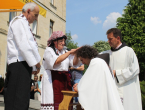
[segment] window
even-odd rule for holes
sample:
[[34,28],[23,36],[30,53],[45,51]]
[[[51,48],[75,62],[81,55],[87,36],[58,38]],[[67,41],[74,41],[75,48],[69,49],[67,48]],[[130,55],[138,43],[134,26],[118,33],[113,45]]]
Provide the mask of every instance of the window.
[[50,6],[56,10],[57,9],[55,5],[54,7],[54,0],[50,0]]
[[54,4],[54,0],[51,0],[51,4],[55,5]]
[[37,20],[35,20],[32,25],[32,32],[33,34],[37,34]]
[[16,12],[10,12],[9,15],[9,22],[16,16]]
[[54,22],[50,20],[50,26],[49,33],[49,37],[50,37],[53,31],[53,26]]

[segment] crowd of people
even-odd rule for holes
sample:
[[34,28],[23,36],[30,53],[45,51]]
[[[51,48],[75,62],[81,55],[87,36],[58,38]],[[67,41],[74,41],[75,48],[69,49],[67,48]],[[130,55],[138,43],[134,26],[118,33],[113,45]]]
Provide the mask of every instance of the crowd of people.
[[[77,91],[79,96],[78,100],[76,99],[81,105],[84,110],[142,110],[141,95],[139,81],[139,67],[138,60],[133,49],[122,42],[122,38],[121,31],[116,28],[112,28],[107,31],[107,36],[109,44],[110,44],[111,50],[106,51],[98,53],[96,49],[88,45],[83,46],[76,49],[72,49],[68,51],[65,47],[67,36],[61,31],[57,31],[53,32],[50,38],[48,39],[46,48],[42,60],[43,58],[42,64],[45,70],[42,77],[40,74],[39,81],[37,75],[41,69],[40,62],[41,59],[38,50],[38,46],[36,40],[31,31],[30,25],[35,20],[37,20],[39,13],[39,7],[34,3],[26,3],[23,8],[21,16],[17,16],[10,22],[7,39],[7,56],[8,68],[6,78],[6,82],[4,88],[5,110],[28,110],[29,106],[29,98],[35,99],[41,101],[41,110],[58,110],[59,105],[63,99],[63,95],[61,92],[62,90]],[[84,70],[84,64],[89,66],[83,76],[82,70]],[[32,74],[34,74],[34,80],[30,79]]]
[[36,75],[35,74],[34,79],[35,80],[31,79],[31,88],[30,95],[30,99],[32,99],[36,100],[41,101],[41,81],[43,74],[40,74],[39,79],[38,81],[38,76]]

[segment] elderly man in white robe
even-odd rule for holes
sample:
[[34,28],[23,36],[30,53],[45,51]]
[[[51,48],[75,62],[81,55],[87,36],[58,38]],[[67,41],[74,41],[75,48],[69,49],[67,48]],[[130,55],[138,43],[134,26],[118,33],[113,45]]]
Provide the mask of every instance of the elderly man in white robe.
[[119,29],[115,28],[112,28],[108,30],[106,34],[107,34],[108,41],[111,47],[111,50],[105,51],[101,53],[109,53],[110,55],[110,63],[109,65],[112,70],[112,71],[114,75],[117,88],[121,99],[125,110],[142,110],[141,95],[139,77],[139,67],[138,60],[134,51],[131,47],[127,46],[126,44],[121,42],[122,41],[122,37],[121,32]]
[[32,23],[33,23],[34,20],[37,20],[39,13],[39,7],[34,3],[29,3],[25,4],[22,10],[22,14],[19,16],[17,16],[10,22],[9,27],[7,39],[7,59],[8,67],[6,79],[7,81],[5,88],[5,110],[28,110],[29,106],[30,92],[30,83],[31,81],[32,67],[34,67],[38,69],[34,72],[35,74],[39,73],[40,69],[40,59],[41,59],[39,54],[37,44],[34,36],[33,35],[29,24]]
[[104,60],[97,57],[97,50],[94,48],[90,46],[82,46],[77,52],[77,56],[79,57],[83,64],[89,65],[86,71],[78,84],[75,84],[73,87],[75,91],[78,91],[79,98],[79,102],[84,109],[85,110],[124,110],[120,99],[119,96],[116,86],[109,69],[108,64]]

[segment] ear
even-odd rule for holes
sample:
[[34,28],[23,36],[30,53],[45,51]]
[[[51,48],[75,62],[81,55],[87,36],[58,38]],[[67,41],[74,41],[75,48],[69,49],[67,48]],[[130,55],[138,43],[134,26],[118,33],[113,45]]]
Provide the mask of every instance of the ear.
[[121,41],[120,40],[120,36],[117,36],[117,40]]
[[29,8],[27,11],[28,15],[29,14],[31,10]]

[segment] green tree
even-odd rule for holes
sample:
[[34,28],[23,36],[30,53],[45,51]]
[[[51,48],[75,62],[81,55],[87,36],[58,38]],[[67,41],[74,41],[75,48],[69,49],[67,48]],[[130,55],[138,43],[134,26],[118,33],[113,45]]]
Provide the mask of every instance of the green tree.
[[67,48],[70,49],[74,49],[78,48],[78,43],[75,43],[72,39],[70,31],[69,33],[66,33],[67,38],[66,43]]
[[110,50],[110,46],[108,42],[104,41],[97,41],[99,42],[95,42],[93,46],[95,48],[96,48],[99,53],[103,51]]
[[143,110],[145,110],[145,81],[141,81],[143,82],[140,82],[141,92],[142,100],[142,104]]
[[136,54],[137,55],[140,67],[140,80],[145,80],[144,72],[145,70],[145,0],[129,0],[129,2],[125,8],[124,10],[124,14],[119,18],[117,20],[117,28],[119,28],[121,30],[123,38],[123,40],[128,46],[132,47]]

